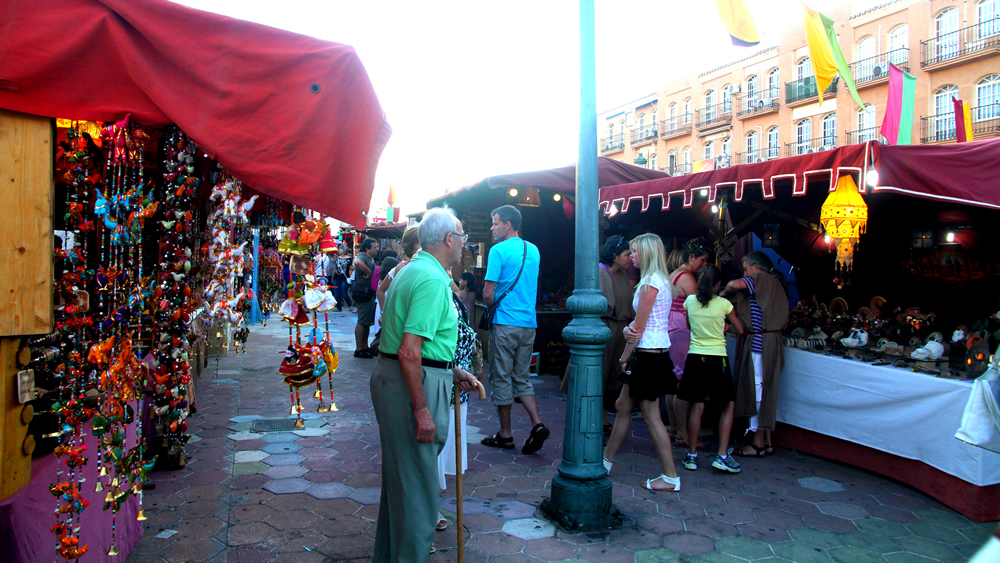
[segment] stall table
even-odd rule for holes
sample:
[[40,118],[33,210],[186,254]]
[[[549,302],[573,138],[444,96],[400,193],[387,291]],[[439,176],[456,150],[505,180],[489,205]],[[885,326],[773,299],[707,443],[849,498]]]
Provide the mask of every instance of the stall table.
[[785,364],[782,372],[776,417],[782,425],[774,435],[776,445],[846,463],[881,474],[912,486],[976,521],[1000,520],[1000,455],[955,439],[972,386],[970,381],[939,378],[891,366],[873,366],[865,362],[785,347]]

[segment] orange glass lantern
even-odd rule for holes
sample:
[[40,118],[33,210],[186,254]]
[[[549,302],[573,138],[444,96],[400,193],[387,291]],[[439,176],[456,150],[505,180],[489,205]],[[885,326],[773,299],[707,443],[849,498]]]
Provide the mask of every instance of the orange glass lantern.
[[866,230],[868,215],[868,208],[856,185],[854,179],[848,174],[839,179],[835,191],[829,194],[822,206],[821,211],[820,221],[827,235],[837,247],[837,262],[843,269],[850,269],[852,264],[854,248],[859,238]]

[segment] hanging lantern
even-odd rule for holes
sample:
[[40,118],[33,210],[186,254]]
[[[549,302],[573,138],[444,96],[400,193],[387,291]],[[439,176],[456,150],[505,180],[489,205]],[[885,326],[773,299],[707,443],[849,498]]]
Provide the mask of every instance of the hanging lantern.
[[519,190],[515,188],[511,188],[508,193],[514,204],[518,206],[529,207],[537,207],[541,205],[540,194],[538,188],[532,187],[526,187]]
[[859,238],[866,230],[868,215],[868,208],[858,189],[854,180],[850,175],[840,177],[835,191],[829,194],[822,206],[821,211],[820,221],[827,235],[837,247],[837,265],[848,271],[852,266],[854,248]]

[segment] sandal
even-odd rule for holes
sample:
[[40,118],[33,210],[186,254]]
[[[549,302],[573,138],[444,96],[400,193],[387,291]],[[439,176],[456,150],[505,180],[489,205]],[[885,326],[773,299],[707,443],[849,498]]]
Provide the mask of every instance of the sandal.
[[757,447],[755,444],[751,443],[747,444],[754,450],[754,453],[745,453],[742,448],[739,448],[731,450],[732,455],[739,457],[749,457],[762,458],[766,456],[766,447]]
[[[640,486],[645,489],[651,492],[679,492],[681,488],[680,476],[672,478],[662,473],[658,478],[648,479]],[[656,489],[652,487],[652,483],[660,479],[670,485],[674,485],[672,489]]]
[[610,474],[611,468],[612,470],[613,463],[605,458],[602,457],[602,461],[605,468],[608,474]]
[[432,544],[430,548],[429,554],[432,555],[437,551],[435,546]]
[[486,446],[507,449],[514,449],[515,446],[513,437],[509,437],[505,438],[501,437],[499,432],[494,435],[489,436],[481,440],[481,444]]
[[446,530],[448,526],[448,522],[439,511],[437,523],[435,529],[440,532]]
[[550,431],[541,422],[532,428],[531,432],[522,449],[522,453],[530,455],[536,453],[541,449],[544,442],[550,434]]

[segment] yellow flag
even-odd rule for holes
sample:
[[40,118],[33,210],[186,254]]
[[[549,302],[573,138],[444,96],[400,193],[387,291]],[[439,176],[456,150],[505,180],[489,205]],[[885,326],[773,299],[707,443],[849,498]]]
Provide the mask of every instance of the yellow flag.
[[823,94],[832,82],[838,71],[836,61],[828,40],[824,23],[820,14],[804,5],[805,12],[804,21],[807,42],[813,71],[816,77],[817,87],[821,104]]

